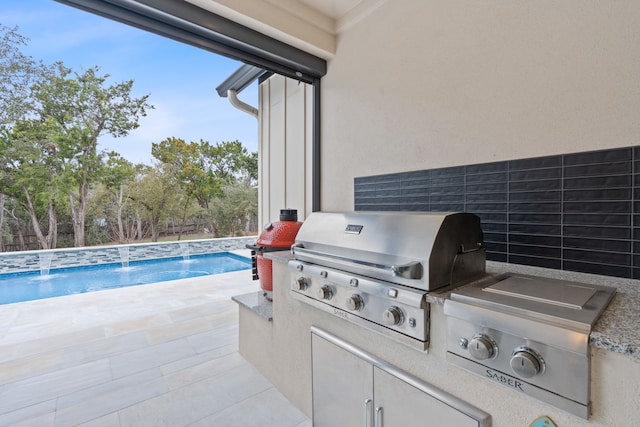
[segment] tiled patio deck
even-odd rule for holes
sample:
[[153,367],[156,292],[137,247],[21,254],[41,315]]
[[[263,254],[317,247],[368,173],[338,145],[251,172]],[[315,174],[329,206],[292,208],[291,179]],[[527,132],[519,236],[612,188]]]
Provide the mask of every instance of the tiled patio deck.
[[310,427],[312,423],[237,353],[238,309],[230,297],[257,290],[257,282],[248,281],[249,272],[244,271],[201,278],[139,286],[0,306],[0,426],[211,426]]

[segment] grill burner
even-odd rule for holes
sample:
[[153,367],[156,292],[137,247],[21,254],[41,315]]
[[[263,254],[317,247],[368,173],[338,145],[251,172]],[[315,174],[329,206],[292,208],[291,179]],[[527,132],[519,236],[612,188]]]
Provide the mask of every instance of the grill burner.
[[294,259],[289,262],[289,267],[294,273],[292,295],[297,299],[342,318],[385,334],[406,344],[425,350],[429,341],[429,306],[425,297],[427,292],[448,286],[453,288],[485,273],[485,255],[479,217],[468,213],[367,212],[363,213],[315,213],[305,220],[292,247]]
[[511,388],[551,404],[586,419],[590,413],[589,390],[590,358],[589,337],[591,329],[614,295],[615,288],[529,276],[505,274],[477,282],[458,290],[445,302],[444,311],[447,316],[447,358],[450,362]]

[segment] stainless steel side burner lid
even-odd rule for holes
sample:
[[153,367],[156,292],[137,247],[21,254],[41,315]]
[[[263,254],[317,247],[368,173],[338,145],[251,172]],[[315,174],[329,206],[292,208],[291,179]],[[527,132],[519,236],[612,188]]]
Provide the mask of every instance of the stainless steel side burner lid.
[[455,364],[494,381],[587,419],[590,413],[589,387],[590,369],[589,335],[593,326],[614,295],[615,288],[531,276],[504,274],[483,280],[457,290],[445,304],[444,311],[447,318],[447,359]]

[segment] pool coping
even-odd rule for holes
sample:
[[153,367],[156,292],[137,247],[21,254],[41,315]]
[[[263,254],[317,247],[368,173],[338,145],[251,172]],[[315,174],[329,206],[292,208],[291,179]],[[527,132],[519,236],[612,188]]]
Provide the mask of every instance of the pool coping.
[[[255,243],[256,236],[243,237],[219,238],[150,243],[135,243],[120,245],[114,245],[29,251],[9,252],[0,253],[0,274],[33,271],[44,269],[52,269],[114,263],[121,263],[125,255],[129,263],[141,260],[182,257],[186,254],[192,255],[207,254],[218,252],[230,252],[235,250],[246,249],[246,245]],[[48,256],[50,260],[48,265],[46,260]]]

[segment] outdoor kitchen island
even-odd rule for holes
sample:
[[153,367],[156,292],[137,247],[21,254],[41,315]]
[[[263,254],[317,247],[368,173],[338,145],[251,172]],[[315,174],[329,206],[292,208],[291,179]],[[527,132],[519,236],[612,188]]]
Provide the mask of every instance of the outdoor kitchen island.
[[[540,417],[547,416],[558,426],[634,426],[640,416],[640,335],[637,329],[640,324],[640,294],[637,283],[631,280],[488,262],[487,274],[511,272],[617,287],[617,293],[591,332],[590,346],[591,356],[590,398],[592,406],[592,416],[586,420],[458,367],[447,361],[445,301],[449,298],[449,292],[430,292],[427,297],[430,307],[430,341],[427,351],[422,351],[303,303],[292,297],[291,284],[295,277],[286,265],[292,256],[287,252],[275,252],[268,255],[273,261],[273,311],[271,316],[259,315],[245,305],[240,304],[240,353],[267,377],[286,397],[306,414],[312,417],[312,327],[324,331],[401,370],[489,414],[492,426],[527,426]],[[340,396],[340,390],[336,390],[335,396]]]

